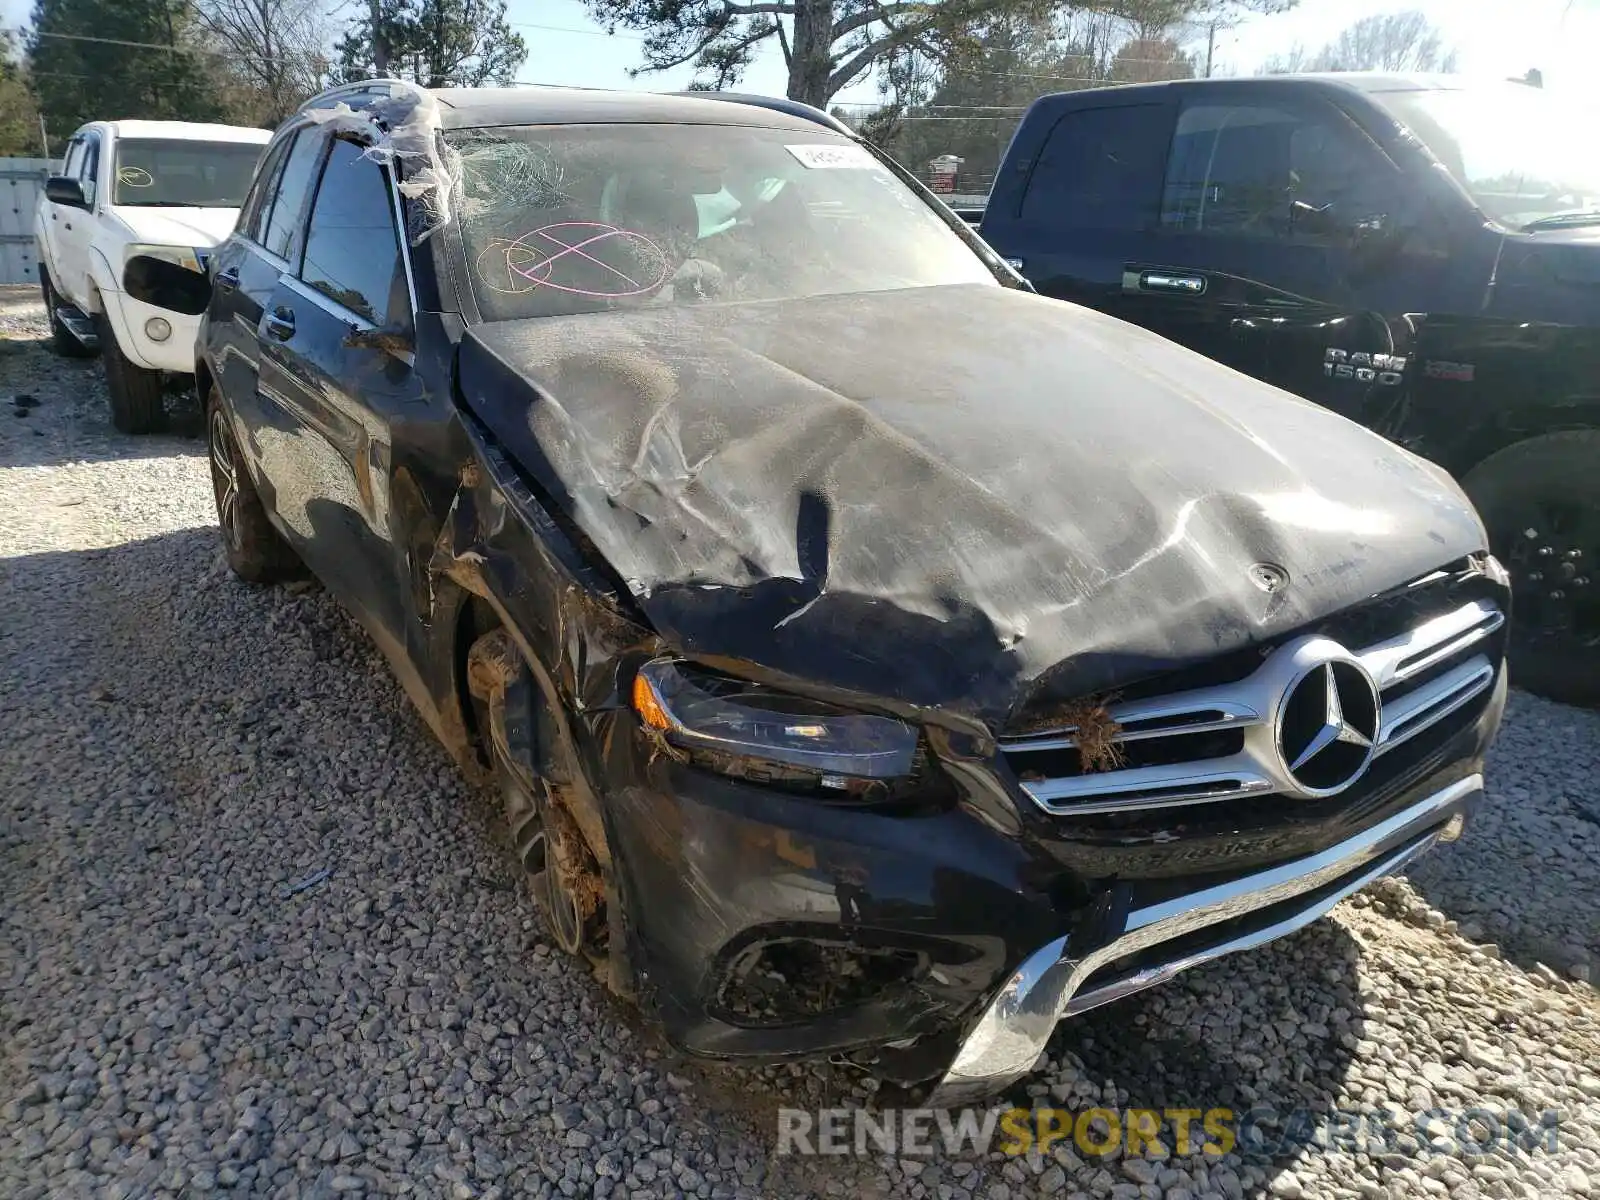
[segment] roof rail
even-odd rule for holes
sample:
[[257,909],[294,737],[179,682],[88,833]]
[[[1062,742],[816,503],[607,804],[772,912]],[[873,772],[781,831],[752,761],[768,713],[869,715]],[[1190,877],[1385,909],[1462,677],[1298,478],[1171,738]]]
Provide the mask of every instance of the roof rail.
[[330,107],[342,102],[354,109],[359,109],[374,100],[390,98],[415,86],[402,80],[391,78],[374,78],[336,85],[306,100],[298,107],[297,112]]
[[857,136],[854,130],[828,112],[805,103],[782,97],[714,91],[691,91],[674,92],[675,95],[745,104],[780,112],[814,122],[850,137]]

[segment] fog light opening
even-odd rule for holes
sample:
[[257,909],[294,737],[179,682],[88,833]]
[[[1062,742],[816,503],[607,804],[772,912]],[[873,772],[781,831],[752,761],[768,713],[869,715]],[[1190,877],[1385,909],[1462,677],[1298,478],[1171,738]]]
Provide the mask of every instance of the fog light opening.
[[163,342],[169,338],[172,332],[170,323],[166,319],[159,317],[152,317],[146,321],[144,328],[147,337],[156,342]]
[[789,938],[750,947],[730,963],[716,1001],[727,1019],[744,1026],[786,1025],[864,1004],[912,984],[930,972],[926,955],[902,949],[864,947],[799,938]]

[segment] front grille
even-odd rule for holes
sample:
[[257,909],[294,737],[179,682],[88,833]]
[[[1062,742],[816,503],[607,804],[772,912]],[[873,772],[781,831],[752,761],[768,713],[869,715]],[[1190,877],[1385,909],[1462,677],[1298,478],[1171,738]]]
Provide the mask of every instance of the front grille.
[[[1301,663],[1333,652],[1353,658],[1373,681],[1379,695],[1370,777],[1391,776],[1386,757],[1407,746],[1402,767],[1428,756],[1436,742],[1452,735],[1480,712],[1499,670],[1505,617],[1495,597],[1462,583],[1483,577],[1471,566],[1460,572],[1441,571],[1277,645],[1249,673],[1217,683],[1154,695],[1144,686],[1139,697],[1107,706],[1093,731],[1067,724],[1000,739],[1001,751],[1024,791],[1049,815],[1098,817],[1235,801],[1250,803],[1282,793],[1304,794],[1279,749],[1278,730],[1285,695]],[[1098,749],[1094,766],[1106,766],[1105,742],[1112,743],[1113,769],[1087,769],[1079,738],[1092,738]],[[1373,639],[1352,644],[1351,635]]]

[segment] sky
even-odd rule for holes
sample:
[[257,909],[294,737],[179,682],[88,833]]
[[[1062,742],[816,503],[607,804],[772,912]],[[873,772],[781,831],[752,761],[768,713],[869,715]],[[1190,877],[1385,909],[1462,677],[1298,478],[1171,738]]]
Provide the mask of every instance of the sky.
[[[1218,34],[1214,55],[1214,73],[1250,73],[1265,60],[1299,45],[1315,51],[1362,17],[1416,8],[1424,12],[1458,52],[1463,73],[1521,76],[1530,66],[1543,70],[1546,88],[1579,87],[1591,72],[1595,49],[1600,47],[1600,0],[1302,0],[1292,12],[1250,19]],[[530,81],[573,86],[636,87],[664,90],[685,85],[692,74],[687,69],[631,80],[626,72],[640,61],[638,34],[609,37],[588,19],[582,0],[510,0],[508,15],[527,40],[531,51],[520,78]],[[780,52],[774,44],[745,76],[743,90],[782,95],[786,80]],[[854,85],[838,98],[845,101],[873,101],[877,90],[870,81]]]
[[[1213,73],[1250,73],[1267,58],[1290,51],[1297,43],[1314,51],[1361,17],[1413,8],[1421,9],[1458,51],[1463,72],[1499,76],[1520,75],[1533,66],[1543,70],[1546,88],[1565,90],[1581,87],[1600,40],[1600,0],[1302,0],[1292,12],[1250,19],[1217,35]],[[582,0],[509,0],[508,18],[525,37],[530,51],[519,80],[560,85],[668,90],[686,85],[692,74],[687,68],[631,80],[627,72],[640,62],[640,35],[621,32],[612,37],[589,19]],[[782,94],[786,83],[779,48],[770,44],[740,86],[750,92]],[[32,0],[0,0],[0,24],[15,28],[25,20]],[[849,88],[838,99],[845,102],[872,102],[878,93],[870,79]]]

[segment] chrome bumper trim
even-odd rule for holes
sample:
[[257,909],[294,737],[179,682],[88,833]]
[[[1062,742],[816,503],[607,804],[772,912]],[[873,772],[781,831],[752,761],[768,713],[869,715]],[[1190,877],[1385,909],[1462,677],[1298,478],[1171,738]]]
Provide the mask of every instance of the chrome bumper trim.
[[[969,1033],[928,1103],[945,1108],[986,1098],[1031,1071],[1058,1021],[1167,980],[1184,969],[1235,951],[1256,947],[1299,929],[1326,914],[1343,899],[1382,876],[1396,870],[1431,847],[1466,803],[1483,792],[1483,777],[1475,774],[1444,788],[1391,817],[1319,853],[1169,901],[1130,911],[1121,936],[1079,958],[1069,957],[1067,936],[1053,940],[1025,959],[993,999]],[[1335,888],[1266,926],[1227,938],[1085,990],[1084,986],[1098,969],[1129,955],[1328,887]]]

